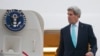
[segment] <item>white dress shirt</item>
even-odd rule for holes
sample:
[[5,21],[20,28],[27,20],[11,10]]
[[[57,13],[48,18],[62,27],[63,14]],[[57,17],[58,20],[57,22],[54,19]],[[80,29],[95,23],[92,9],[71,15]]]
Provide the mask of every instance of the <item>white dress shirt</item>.
[[[78,39],[78,31],[79,25],[79,21],[77,21],[76,24],[73,24],[77,27],[75,27],[76,37],[76,42]],[[70,35],[72,31],[71,29],[72,25],[72,23],[70,29]]]

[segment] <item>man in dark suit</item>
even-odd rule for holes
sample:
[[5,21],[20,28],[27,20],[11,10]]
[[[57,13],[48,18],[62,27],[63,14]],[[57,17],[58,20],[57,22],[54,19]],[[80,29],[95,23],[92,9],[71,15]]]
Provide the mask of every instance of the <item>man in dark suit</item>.
[[[97,40],[93,32],[92,26],[88,24],[81,23],[79,20],[81,13],[80,9],[79,8],[74,6],[75,7],[69,7],[68,10],[68,19],[69,25],[61,29],[60,46],[59,44],[58,54],[56,55],[61,56],[95,56],[97,49]],[[90,49],[91,48],[89,52],[88,49],[88,45],[90,45]]]

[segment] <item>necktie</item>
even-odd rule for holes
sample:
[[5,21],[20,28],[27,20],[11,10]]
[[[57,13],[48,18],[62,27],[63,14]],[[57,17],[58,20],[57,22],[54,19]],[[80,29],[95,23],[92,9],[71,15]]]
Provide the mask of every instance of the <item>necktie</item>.
[[75,27],[77,26],[73,25],[72,25],[71,29],[71,33],[72,41],[75,48],[76,46],[76,42],[77,44],[76,37]]

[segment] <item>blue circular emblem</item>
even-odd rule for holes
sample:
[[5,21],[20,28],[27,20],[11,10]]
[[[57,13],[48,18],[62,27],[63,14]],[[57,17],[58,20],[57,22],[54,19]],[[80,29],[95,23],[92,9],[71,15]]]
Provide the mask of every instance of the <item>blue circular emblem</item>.
[[7,10],[7,11],[4,16],[4,21],[5,25],[9,30],[14,31],[19,31],[23,29],[25,25],[26,21],[26,20],[25,16],[21,10],[18,10],[15,9],[11,10]]

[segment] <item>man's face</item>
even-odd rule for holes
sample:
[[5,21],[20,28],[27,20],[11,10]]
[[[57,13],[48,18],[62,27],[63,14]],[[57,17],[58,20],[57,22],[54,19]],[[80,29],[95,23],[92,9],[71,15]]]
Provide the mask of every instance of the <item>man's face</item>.
[[75,24],[78,20],[79,16],[74,14],[74,12],[72,11],[68,11],[68,22],[71,24]]

